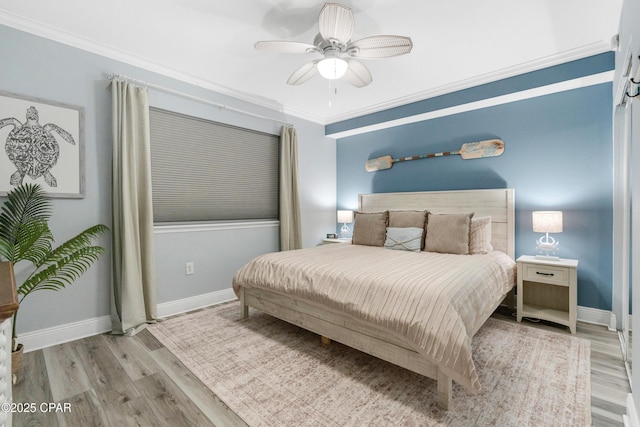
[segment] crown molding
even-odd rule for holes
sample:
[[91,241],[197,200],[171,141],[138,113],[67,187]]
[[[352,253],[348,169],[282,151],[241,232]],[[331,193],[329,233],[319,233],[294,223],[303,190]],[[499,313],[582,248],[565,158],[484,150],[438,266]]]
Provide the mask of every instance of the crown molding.
[[206,80],[130,53],[73,33],[61,30],[44,23],[26,18],[8,11],[0,11],[0,24],[41,37],[130,65],[187,83],[211,91],[262,107],[268,108],[277,112],[324,125],[326,121],[324,118],[291,108],[285,107],[273,100],[255,96]]

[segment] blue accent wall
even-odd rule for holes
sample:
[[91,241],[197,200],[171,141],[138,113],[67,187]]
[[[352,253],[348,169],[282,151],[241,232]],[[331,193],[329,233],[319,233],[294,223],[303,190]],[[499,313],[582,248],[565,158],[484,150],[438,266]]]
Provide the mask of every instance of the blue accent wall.
[[326,125],[324,132],[328,135],[352,129],[409,116],[423,113],[498,96],[539,87],[612,70],[614,65],[615,57],[614,52],[609,52],[569,62],[526,74],[512,77],[447,94],[415,102],[409,104],[347,120]]
[[[563,92],[343,138],[337,141],[337,209],[357,209],[357,195],[361,193],[466,189],[473,188],[515,188],[516,210],[516,256],[536,253],[535,241],[540,236],[532,231],[531,212],[535,210],[562,210],[564,214],[564,233],[555,236],[560,242],[560,257],[579,259],[578,305],[611,311],[612,283],[612,84],[606,83]],[[455,156],[426,159],[394,164],[390,170],[367,173],[363,166],[368,159],[386,155],[400,157],[459,149],[462,143],[493,138],[503,139],[506,151],[500,157],[468,160]],[[599,64],[595,72],[603,71],[601,61],[608,57],[608,70],[613,69],[613,56],[599,56],[591,62]],[[381,122],[399,116],[395,108],[388,117],[380,112],[376,119]],[[486,87],[485,98],[497,95]],[[520,88],[515,79],[510,79],[509,85]],[[417,114],[413,106],[407,106],[411,112],[402,115]],[[541,72],[547,79],[552,73],[548,69]],[[439,97],[438,103],[446,102],[446,97]],[[581,68],[571,64],[573,70]],[[504,87],[495,83],[494,88]]]

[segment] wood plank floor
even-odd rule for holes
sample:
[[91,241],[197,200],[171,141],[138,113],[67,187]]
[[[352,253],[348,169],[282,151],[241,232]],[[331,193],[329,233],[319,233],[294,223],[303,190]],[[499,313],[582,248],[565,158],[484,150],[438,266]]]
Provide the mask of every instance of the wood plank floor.
[[[245,426],[246,424],[205,386],[146,330],[132,338],[107,335],[99,335],[31,352],[25,353],[18,383],[14,387],[14,402],[39,404],[51,402],[60,403],[59,412],[37,410],[32,413],[15,414],[13,420],[14,426],[194,426]],[[609,331],[604,327],[578,322],[577,335],[591,340],[591,385],[593,426],[623,426],[622,415],[626,413],[625,404],[627,394],[630,390],[616,332]],[[543,322],[535,323],[528,324],[566,334],[568,329]],[[511,314],[501,309],[494,317],[515,322]],[[65,404],[72,409],[65,412]]]

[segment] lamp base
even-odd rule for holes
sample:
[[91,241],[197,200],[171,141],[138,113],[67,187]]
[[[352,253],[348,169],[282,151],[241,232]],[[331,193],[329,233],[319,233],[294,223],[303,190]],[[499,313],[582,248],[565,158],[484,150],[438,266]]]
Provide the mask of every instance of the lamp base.
[[550,253],[557,253],[559,244],[559,242],[552,237],[546,232],[546,235],[539,238],[536,243],[539,251],[544,253],[544,255],[540,254],[536,255],[536,259],[551,261],[558,261],[561,259],[556,256],[550,255]]
[[344,222],[342,228],[341,226],[340,234],[340,238],[342,239],[346,239],[350,238],[350,230],[347,224],[345,223]]

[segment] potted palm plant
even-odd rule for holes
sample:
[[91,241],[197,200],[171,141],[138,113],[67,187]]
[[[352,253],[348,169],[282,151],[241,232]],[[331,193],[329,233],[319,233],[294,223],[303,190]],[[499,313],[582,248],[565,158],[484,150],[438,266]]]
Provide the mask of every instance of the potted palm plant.
[[[10,191],[0,211],[0,261],[8,261],[15,265],[21,262],[30,263],[26,270],[26,277],[20,283],[16,279],[19,303],[35,291],[44,290],[59,290],[71,284],[83,274],[105,252],[104,248],[94,245],[94,241],[108,231],[107,226],[100,224],[90,227],[69,240],[54,248],[54,239],[48,224],[52,211],[52,201],[39,184],[24,183]],[[23,347],[17,340],[16,329],[18,309],[13,316],[12,343],[13,354],[18,356],[15,360],[17,366],[12,369],[14,377],[19,366]]]

